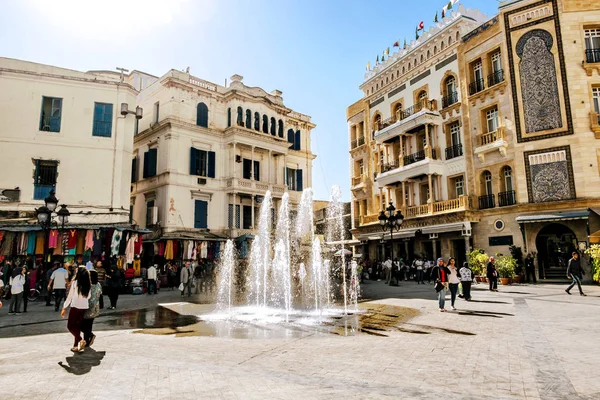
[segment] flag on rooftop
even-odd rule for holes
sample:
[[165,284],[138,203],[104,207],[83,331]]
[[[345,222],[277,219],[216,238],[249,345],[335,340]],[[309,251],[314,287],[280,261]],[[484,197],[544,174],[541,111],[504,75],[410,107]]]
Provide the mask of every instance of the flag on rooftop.
[[438,13],[436,12],[434,19],[434,21],[432,22],[437,23],[438,21]]
[[400,46],[400,42],[398,41],[396,41],[393,45],[393,47],[399,47]]
[[423,30],[424,28],[424,21],[421,21],[418,26],[418,30]]

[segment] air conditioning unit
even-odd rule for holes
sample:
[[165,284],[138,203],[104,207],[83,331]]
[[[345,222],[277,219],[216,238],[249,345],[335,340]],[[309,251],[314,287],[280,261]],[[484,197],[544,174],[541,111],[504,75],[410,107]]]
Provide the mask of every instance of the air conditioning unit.
[[207,181],[205,178],[198,178],[198,184],[201,185],[206,185]]
[[237,162],[235,163],[240,163],[242,162],[242,158],[241,155],[236,155],[235,161]]

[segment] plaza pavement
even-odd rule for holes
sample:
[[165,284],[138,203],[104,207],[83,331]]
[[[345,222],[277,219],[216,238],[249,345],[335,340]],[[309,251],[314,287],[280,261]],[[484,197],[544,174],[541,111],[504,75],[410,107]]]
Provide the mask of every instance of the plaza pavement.
[[[375,302],[414,308],[420,311],[419,315],[382,336],[362,334],[346,337],[307,331],[273,339],[235,339],[219,337],[139,334],[133,333],[139,321],[128,325],[119,320],[122,310],[102,315],[96,322],[98,337],[93,349],[76,355],[70,354],[71,337],[66,331],[64,320],[48,320],[49,309],[38,303],[31,306],[32,313],[8,317],[6,305],[0,311],[0,399],[371,399],[600,399],[600,381],[597,377],[600,357],[599,287],[585,286],[588,297],[566,294],[562,285],[525,285],[501,286],[498,293],[490,293],[480,284],[474,291],[474,302],[457,301],[458,312],[438,313],[433,286],[404,282],[398,287],[389,287],[380,282],[365,282],[362,294]],[[125,310],[150,309],[158,302],[180,301],[176,292],[164,292],[156,296],[122,296],[120,302]]]

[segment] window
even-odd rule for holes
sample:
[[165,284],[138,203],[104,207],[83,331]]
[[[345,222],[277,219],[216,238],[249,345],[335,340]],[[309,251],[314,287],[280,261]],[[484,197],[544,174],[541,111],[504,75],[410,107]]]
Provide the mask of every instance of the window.
[[35,160],[34,189],[33,200],[43,200],[48,196],[51,190],[55,190],[57,179],[57,168],[58,164],[57,161]]
[[593,99],[593,103],[594,109],[596,113],[600,114],[600,87],[593,87],[592,89]]
[[452,43],[452,38],[450,35],[448,38],[448,45],[451,45]]
[[262,120],[262,132],[264,133],[268,133],[268,117],[265,115],[263,115]]
[[197,120],[196,122],[197,126],[208,128],[208,108],[206,104],[202,102],[197,105]]
[[243,179],[248,179],[248,180],[252,179],[252,160],[244,158],[243,161]]
[[243,205],[243,223],[242,228],[245,229],[251,229],[252,225],[252,207],[249,205]]
[[[234,220],[234,211],[233,204],[229,204],[228,213],[228,225],[230,229],[234,228],[233,224]],[[240,205],[236,203],[235,208],[235,228],[238,229],[240,228]]]
[[131,183],[133,183],[137,182],[138,178],[138,158],[137,156],[133,158],[132,157],[132,162],[131,179]]
[[151,200],[146,202],[146,226],[150,226],[154,225],[157,221],[154,221],[153,215],[153,211],[155,206],[155,200]]
[[112,117],[113,105],[106,103],[100,103],[96,102],[94,105],[94,115],[93,128],[92,135],[100,137],[111,137],[112,127]]
[[358,169],[359,175],[360,176],[364,175],[364,161],[362,160],[360,160],[358,165]]
[[600,29],[586,29],[584,32],[585,39],[586,53],[586,61],[589,63],[600,63]]
[[493,193],[492,174],[488,171],[483,172],[484,182],[485,195],[492,195]]
[[252,114],[251,110],[247,109],[245,113],[246,113],[246,116],[245,127],[249,129],[252,129]]
[[455,190],[456,198],[458,198],[460,196],[464,195],[464,179],[461,175],[460,177],[455,178]]
[[153,117],[154,117],[153,121],[154,123],[158,123],[159,121],[159,116],[160,106],[159,102],[156,102],[154,105],[154,112]]
[[231,127],[232,117],[231,113],[231,109],[230,106],[227,110],[227,126],[230,127]]
[[61,123],[62,105],[62,98],[47,97],[43,96],[42,99],[42,105],[39,130],[43,131],[54,132],[60,132]]
[[509,167],[504,167],[503,170],[503,175],[504,179],[505,189],[506,192],[510,192],[514,190],[513,188],[512,169]]
[[200,200],[195,200],[194,205],[194,228],[201,229],[207,229],[208,206],[208,202]]
[[254,115],[254,128],[256,131],[260,131],[260,114],[257,112],[255,112]]
[[456,84],[456,80],[454,76],[449,76],[445,82],[445,87],[446,95],[443,99],[442,104],[443,107],[447,107],[451,105],[456,103],[458,100]]
[[473,68],[474,80],[477,81],[483,80],[483,74],[482,63],[480,60],[473,65]]
[[273,117],[271,117],[270,122],[270,134],[273,136],[277,135],[276,134],[276,128],[277,130],[276,123],[276,119]]
[[427,92],[425,91],[421,91],[418,96],[418,100],[421,102],[422,101],[427,100]]
[[253,169],[253,176],[255,181],[260,181],[260,162],[255,160],[254,162]]
[[134,135],[137,135],[139,132],[139,121],[141,120],[136,118],[135,120],[134,131]]
[[144,155],[143,178],[148,178],[156,176],[157,172],[157,148],[152,148],[145,152]]
[[209,151],[200,150],[192,147],[190,151],[190,174],[193,175],[207,177],[211,178],[215,178],[215,152]]
[[287,133],[287,139],[288,143],[291,143],[290,149],[293,150],[301,150],[301,134],[300,130],[295,131],[294,133],[293,129],[289,129]]
[[399,103],[394,106],[394,116],[396,119],[398,121],[402,119],[402,105],[403,104]]
[[296,169],[286,168],[286,181],[289,190],[298,191],[303,191],[303,173],[302,169]]
[[437,55],[438,49],[437,51],[437,46],[434,46],[434,55]]
[[284,130],[283,122],[280,118],[278,121],[278,136],[281,138],[285,137],[284,136],[283,132]]
[[487,132],[489,133],[494,132],[498,129],[499,125],[498,120],[498,112],[497,107],[494,107],[486,112]]
[[244,126],[243,121],[243,111],[242,107],[237,107],[237,116],[236,123],[237,121],[237,126]]
[[451,141],[452,146],[454,146],[461,145],[460,130],[460,126],[459,122],[455,122],[450,125]]
[[498,52],[496,52],[491,56],[491,60],[492,72],[497,72],[502,70],[502,67],[501,54],[499,50]]

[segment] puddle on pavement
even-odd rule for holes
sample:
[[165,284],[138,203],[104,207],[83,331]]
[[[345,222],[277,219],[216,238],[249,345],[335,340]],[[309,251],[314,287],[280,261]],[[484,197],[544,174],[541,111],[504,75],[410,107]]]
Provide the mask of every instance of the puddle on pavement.
[[165,335],[174,335],[178,337],[203,336],[242,339],[261,339],[298,338],[311,335],[330,334],[342,336],[351,336],[359,334],[366,334],[386,337],[390,331],[401,331],[413,333],[422,333],[408,329],[399,329],[398,325],[405,322],[419,314],[418,310],[402,307],[386,305],[362,303],[359,307],[359,311],[348,315],[332,315],[317,322],[304,316],[297,316],[285,322],[270,323],[250,319],[216,320],[210,318],[211,310],[204,306],[186,303],[176,303],[168,305],[162,305],[153,310],[140,310],[140,312],[124,313],[122,317],[115,319],[112,324],[132,328],[140,328],[133,333],[140,334]]

